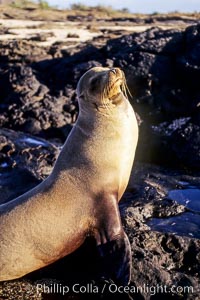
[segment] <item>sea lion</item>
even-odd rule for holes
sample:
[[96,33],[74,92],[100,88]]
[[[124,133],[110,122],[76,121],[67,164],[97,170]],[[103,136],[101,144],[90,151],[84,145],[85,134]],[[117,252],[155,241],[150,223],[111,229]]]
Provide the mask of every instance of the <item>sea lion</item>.
[[28,273],[48,265],[74,251],[82,245],[88,235],[95,238],[97,247],[105,269],[110,261],[108,271],[114,280],[124,284],[128,283],[130,275],[130,268],[131,254],[129,241],[122,227],[117,201],[119,201],[124,192],[128,182],[134,158],[138,137],[138,127],[134,112],[126,96],[126,83],[124,73],[118,68],[107,68],[95,67],[86,72],[79,81],[77,91],[80,111],[77,121],[66,141],[62,150],[49,177],[33,189],[6,204],[0,206],[0,281],[10,280],[21,277]]

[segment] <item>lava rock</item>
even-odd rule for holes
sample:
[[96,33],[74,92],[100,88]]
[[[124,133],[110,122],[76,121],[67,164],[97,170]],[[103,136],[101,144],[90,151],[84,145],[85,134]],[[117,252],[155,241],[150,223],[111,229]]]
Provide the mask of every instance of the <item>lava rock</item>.
[[[166,128],[176,123],[176,120],[198,117],[199,111],[200,94],[198,81],[200,66],[200,56],[199,52],[200,38],[200,24],[188,26],[185,30],[162,30],[158,27],[154,27],[143,32],[126,35],[110,40],[99,45],[101,40],[94,39],[92,43],[83,43],[74,48],[62,50],[62,43],[46,49],[35,45],[32,41],[0,41],[0,84],[2,99],[0,105],[0,126],[30,133],[47,139],[59,139],[61,143],[66,139],[65,128],[66,124],[73,124],[77,118],[78,112],[77,100],[75,90],[79,78],[90,68],[96,66],[104,66],[119,67],[124,70],[129,88],[133,96],[131,102],[141,120],[139,145],[137,155],[140,160],[158,162],[167,164],[171,161],[182,165],[186,163],[187,167],[192,168],[196,165],[192,158],[184,159],[186,151],[181,147],[174,147],[175,135]],[[198,145],[195,141],[190,155],[197,157],[200,150]],[[191,121],[190,127],[193,126],[191,137],[187,139],[193,143],[193,136],[197,137],[196,128]],[[155,128],[162,128],[160,132]],[[172,157],[179,157],[177,160]],[[58,58],[55,53],[59,53]],[[176,134],[180,135],[177,130]]]
[[0,174],[1,172],[0,181],[0,202],[1,204],[10,200],[22,194],[33,187],[39,183],[48,176],[52,169],[54,163],[59,151],[57,147],[50,143],[41,139],[30,136],[23,133],[17,133],[11,130],[5,129],[0,129]]

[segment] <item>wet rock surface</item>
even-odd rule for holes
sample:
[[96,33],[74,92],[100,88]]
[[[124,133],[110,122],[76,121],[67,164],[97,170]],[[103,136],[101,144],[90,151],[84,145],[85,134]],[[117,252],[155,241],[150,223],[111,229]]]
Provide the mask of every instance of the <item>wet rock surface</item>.
[[[89,282],[101,289],[106,281],[99,282],[95,261],[95,246],[93,241],[87,241],[78,251],[49,267],[34,273],[22,279],[0,284],[0,299],[7,299],[129,299],[130,295],[134,300],[179,299],[199,300],[200,271],[200,259],[199,255],[200,243],[198,236],[200,230],[198,218],[195,208],[170,197],[170,191],[177,190],[184,191],[187,185],[200,189],[200,127],[199,108],[200,98],[199,81],[200,59],[200,25],[196,24],[184,29],[161,30],[157,26],[140,33],[125,34],[123,30],[110,31],[102,28],[102,34],[91,41],[80,43],[76,45],[72,42],[58,42],[45,48],[37,45],[37,41],[47,40],[48,36],[38,35],[28,40],[0,41],[0,87],[1,91],[0,112],[0,203],[4,203],[20,195],[36,185],[49,175],[61,147],[69,133],[78,115],[78,108],[75,90],[78,79],[85,71],[94,66],[120,67],[124,70],[129,88],[133,96],[131,100],[137,115],[140,131],[140,136],[136,156],[136,161],[131,176],[129,186],[120,204],[120,210],[124,227],[131,242],[133,261],[131,285],[136,292],[128,293],[106,293],[102,295],[69,293],[63,297],[55,293],[37,293],[37,284],[44,284],[49,287],[53,284],[72,285],[78,281],[85,285]],[[155,18],[128,20],[124,23],[149,24],[155,25],[159,22],[169,22],[169,19],[159,19]],[[190,222],[193,217],[193,237],[181,229]],[[179,18],[175,21],[190,25],[196,21],[189,19]],[[167,292],[162,293],[162,289],[149,291],[148,287],[167,286]],[[91,21],[94,17],[77,16],[82,21]],[[67,16],[70,21],[77,21],[76,16]],[[124,22],[120,19],[113,19],[111,23]],[[1,33],[5,34],[8,28],[1,28]],[[111,283],[107,282],[107,289]]]
[[[122,218],[125,223],[125,227],[131,241],[133,254],[133,271],[132,280],[136,286],[140,286],[145,283],[154,286],[160,285],[167,286],[167,294],[160,291],[153,295],[150,292],[146,294],[143,292],[144,299],[160,299],[159,297],[166,299],[198,299],[199,287],[199,268],[198,249],[200,245],[199,239],[192,238],[188,235],[180,231],[184,228],[190,227],[190,222],[184,222],[185,214],[188,214],[186,206],[177,201],[170,198],[170,191],[175,190],[184,191],[186,182],[192,186],[197,186],[199,191],[199,174],[188,174],[171,169],[145,164],[136,164],[131,176],[128,192],[130,188],[134,190],[134,194],[128,196],[132,199],[132,204],[121,209]],[[163,231],[161,228],[151,226],[151,221],[156,219],[168,221],[174,217],[174,226],[173,232],[168,224]],[[170,289],[173,285],[182,287],[193,286],[193,293],[189,292],[181,293],[176,292],[172,293]],[[200,231],[199,225],[193,231],[197,238]],[[126,193],[123,198],[126,202]]]

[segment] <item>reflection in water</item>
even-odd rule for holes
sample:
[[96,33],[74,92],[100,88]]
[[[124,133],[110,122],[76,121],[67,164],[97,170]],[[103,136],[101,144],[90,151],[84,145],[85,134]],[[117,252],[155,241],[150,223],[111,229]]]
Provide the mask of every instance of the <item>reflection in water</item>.
[[38,139],[33,138],[29,137],[27,137],[23,139],[23,141],[34,145],[41,145],[46,146],[46,143]]
[[185,206],[188,210],[188,212],[183,213],[177,216],[166,218],[152,218],[147,224],[154,230],[162,232],[166,232],[173,233],[178,235],[194,237],[200,239],[200,189],[196,187],[191,186],[187,186],[187,189],[177,190],[173,190],[169,192],[168,197],[169,198]]
[[166,232],[173,233],[179,235],[192,237],[199,238],[200,240],[200,216],[192,213],[187,212],[177,216],[166,218],[152,218],[148,223],[149,226],[154,230],[162,232]]
[[171,199],[176,201],[180,204],[184,205],[188,208],[197,212],[200,212],[200,189],[190,187],[190,188],[185,189],[181,190],[173,190],[169,192],[168,197]]
[[7,168],[9,166],[8,163],[4,162],[3,161],[0,165],[1,168]]

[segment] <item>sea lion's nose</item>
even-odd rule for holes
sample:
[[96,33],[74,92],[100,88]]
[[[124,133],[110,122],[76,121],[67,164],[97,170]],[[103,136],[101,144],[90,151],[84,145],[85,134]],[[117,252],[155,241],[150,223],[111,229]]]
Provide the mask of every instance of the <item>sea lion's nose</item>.
[[114,73],[116,76],[117,72],[115,68],[111,68],[113,69],[110,69],[110,72]]

